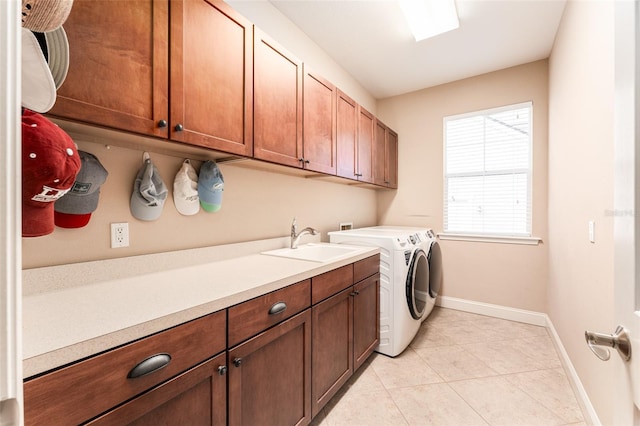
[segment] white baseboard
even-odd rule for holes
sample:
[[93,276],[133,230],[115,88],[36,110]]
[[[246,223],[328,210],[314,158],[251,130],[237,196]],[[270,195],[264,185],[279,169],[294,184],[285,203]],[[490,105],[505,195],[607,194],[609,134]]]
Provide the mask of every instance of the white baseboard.
[[586,417],[585,422],[590,425],[600,426],[601,424],[594,407],[593,407],[574,367],[573,366],[556,330],[550,318],[545,314],[547,321],[546,326],[562,362],[566,374],[573,389],[579,404],[580,404],[583,414]]
[[545,327],[549,330],[550,336],[555,346],[575,395],[580,405],[587,424],[596,426],[601,425],[601,423],[576,372],[553,324],[547,314],[538,312],[519,309],[503,306],[444,296],[438,296],[436,303],[437,306],[509,320]]
[[540,326],[547,326],[548,315],[542,313],[497,305],[445,296],[437,296],[436,305],[443,307],[504,319]]

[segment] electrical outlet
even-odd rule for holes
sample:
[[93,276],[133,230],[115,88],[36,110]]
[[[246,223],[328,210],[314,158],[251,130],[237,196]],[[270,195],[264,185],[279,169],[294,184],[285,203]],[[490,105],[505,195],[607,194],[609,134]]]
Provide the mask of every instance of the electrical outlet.
[[129,247],[129,230],[128,223],[111,223],[111,248]]
[[353,229],[353,224],[352,222],[349,222],[345,223],[339,223],[340,231],[349,230]]

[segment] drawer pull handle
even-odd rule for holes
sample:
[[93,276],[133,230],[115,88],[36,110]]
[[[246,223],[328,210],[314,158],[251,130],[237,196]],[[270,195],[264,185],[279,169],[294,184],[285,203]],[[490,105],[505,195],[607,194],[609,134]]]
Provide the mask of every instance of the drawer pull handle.
[[224,376],[227,372],[227,367],[226,365],[222,365],[218,367],[218,373],[220,376]]
[[285,302],[278,302],[274,304],[273,304],[269,310],[268,313],[270,315],[275,315],[284,312],[287,308],[287,306]]
[[234,366],[236,367],[240,367],[242,363],[242,358],[235,358],[233,361]]
[[132,379],[147,375],[161,369],[169,364],[171,360],[171,356],[166,353],[159,353],[148,358],[144,360],[139,363],[132,369],[130,371],[127,377]]

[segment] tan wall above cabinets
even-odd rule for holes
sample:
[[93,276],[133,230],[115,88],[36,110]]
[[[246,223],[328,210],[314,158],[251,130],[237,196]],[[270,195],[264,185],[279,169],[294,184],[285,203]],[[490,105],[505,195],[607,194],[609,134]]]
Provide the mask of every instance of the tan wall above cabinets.
[[[144,135],[230,154],[349,179],[380,188],[396,188],[397,152],[397,134],[389,129],[380,133],[375,131],[376,117],[354,102],[350,105],[357,110],[356,121],[347,125],[350,137],[340,137],[340,100],[337,87],[313,71],[221,0],[131,0],[124,11],[116,2],[108,0],[75,3],[65,27],[69,40],[71,61],[67,79],[59,91],[57,103],[49,114],[55,117]],[[149,150],[162,148],[163,140],[157,140]]]

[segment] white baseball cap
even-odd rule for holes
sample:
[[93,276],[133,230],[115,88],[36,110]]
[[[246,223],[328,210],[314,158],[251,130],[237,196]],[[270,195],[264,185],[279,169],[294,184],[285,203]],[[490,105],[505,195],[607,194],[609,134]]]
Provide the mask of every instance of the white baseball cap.
[[56,85],[50,69],[35,35],[30,30],[23,28],[22,33],[22,106],[36,112],[45,113],[49,111],[55,103],[56,99]]
[[194,168],[191,164],[189,159],[185,159],[180,169],[175,176],[173,188],[173,198],[175,206],[179,213],[186,216],[194,215],[198,213],[200,209],[199,197],[197,188],[198,182],[198,176]]

